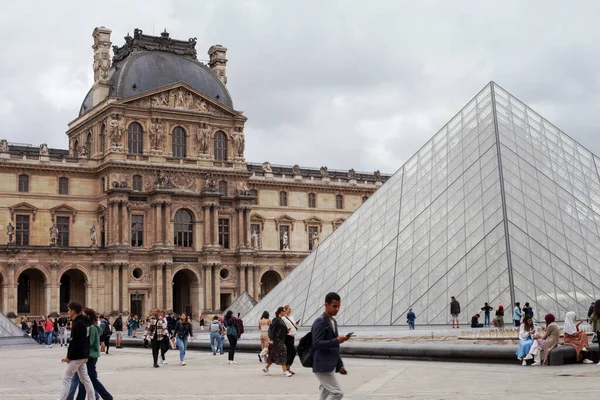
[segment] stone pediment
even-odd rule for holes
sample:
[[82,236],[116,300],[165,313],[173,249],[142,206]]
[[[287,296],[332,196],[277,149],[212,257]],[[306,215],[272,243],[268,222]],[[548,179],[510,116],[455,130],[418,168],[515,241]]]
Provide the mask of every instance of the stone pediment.
[[323,220],[315,216],[312,217],[305,220],[304,221],[305,231],[308,231],[308,226],[311,225],[318,225],[320,229],[318,230],[322,231],[323,222],[325,222]]
[[220,103],[212,100],[206,96],[184,84],[180,83],[135,97],[130,97],[121,103],[142,108],[160,109],[179,110],[204,114],[224,116],[239,116],[239,114]]
[[287,224],[291,225],[291,228],[293,231],[295,219],[286,214],[285,214],[278,218],[275,218],[276,228],[279,229],[279,226],[282,224]]
[[66,204],[63,204],[56,207],[50,209],[52,220],[54,220],[56,215],[72,215],[72,221],[74,224],[75,220],[75,217],[77,213],[76,209]]
[[30,204],[25,202],[22,202],[10,207],[9,208],[11,215],[12,220],[15,220],[15,215],[18,213],[23,213],[32,214],[32,218],[34,222],[35,221],[35,217],[38,210],[38,208]]

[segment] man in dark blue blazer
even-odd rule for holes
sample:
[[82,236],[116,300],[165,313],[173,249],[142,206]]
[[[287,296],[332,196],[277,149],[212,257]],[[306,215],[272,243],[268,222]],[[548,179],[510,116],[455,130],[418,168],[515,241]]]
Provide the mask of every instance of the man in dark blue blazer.
[[334,318],[337,314],[340,308],[341,299],[337,293],[331,292],[326,295],[325,302],[325,312],[315,320],[312,326],[313,352],[313,370],[320,383],[320,400],[338,400],[343,398],[343,392],[335,376],[335,372],[345,375],[347,373],[340,356],[340,344],[348,340],[351,336],[338,336],[338,330],[337,323]]

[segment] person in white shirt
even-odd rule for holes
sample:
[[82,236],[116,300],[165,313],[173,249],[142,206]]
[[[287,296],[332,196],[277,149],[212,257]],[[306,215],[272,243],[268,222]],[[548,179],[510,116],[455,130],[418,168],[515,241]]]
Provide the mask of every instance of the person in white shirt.
[[285,343],[287,350],[287,369],[292,375],[296,374],[290,369],[296,355],[295,344],[295,339],[297,332],[299,320],[297,320],[291,315],[292,309],[290,305],[284,305],[284,313],[283,320],[288,328],[288,332],[285,339]]

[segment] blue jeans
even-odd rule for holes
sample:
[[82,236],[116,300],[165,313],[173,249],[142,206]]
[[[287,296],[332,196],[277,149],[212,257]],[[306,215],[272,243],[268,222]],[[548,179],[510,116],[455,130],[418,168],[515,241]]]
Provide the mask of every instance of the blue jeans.
[[51,345],[52,343],[53,336],[53,332],[52,331],[50,332],[46,332],[46,345]]
[[185,359],[186,350],[188,341],[188,336],[186,336],[182,339],[178,336],[176,336],[176,342],[180,352],[180,361],[184,361]]
[[[96,399],[102,398],[104,400],[113,400],[113,397],[99,381],[96,366],[98,358],[89,358],[86,364],[88,369],[88,374],[93,384],[95,391],[95,395]],[[76,400],[86,400],[86,391],[84,386],[79,380],[78,375],[74,375],[71,384],[70,390],[68,395],[67,400],[73,400],[75,392],[79,386],[79,390],[77,395]]]
[[222,354],[223,352],[223,343],[222,336],[217,332],[211,332],[210,335],[210,339],[211,349],[214,355],[216,352],[216,347],[214,343],[216,339],[218,345],[219,353]]
[[408,324],[410,330],[414,330],[415,329],[415,325],[414,321],[410,321],[409,319]]
[[132,328],[128,328],[128,336],[131,337],[133,332],[133,329]]
[[490,326],[490,316],[489,314],[485,314],[484,319],[484,325],[489,326]]

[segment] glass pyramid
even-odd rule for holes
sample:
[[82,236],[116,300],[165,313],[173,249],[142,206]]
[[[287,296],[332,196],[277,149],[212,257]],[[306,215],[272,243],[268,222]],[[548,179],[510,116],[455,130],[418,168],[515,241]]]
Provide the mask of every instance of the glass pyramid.
[[253,308],[256,305],[256,301],[244,290],[235,300],[223,313],[224,314],[231,310],[236,317],[239,312],[242,317],[248,314]]
[[592,301],[600,296],[600,182],[598,170],[600,159],[492,81],[407,162],[376,192],[282,281],[244,318],[244,322],[255,324],[263,310],[274,311],[278,306],[289,303],[295,310],[294,315],[308,325],[322,312],[325,293],[335,291],[341,295],[343,304],[337,321],[343,325],[405,325],[407,308],[414,308],[419,324],[446,324],[450,321],[449,308],[450,297],[454,295],[461,304],[461,320],[465,323],[488,302],[495,308],[502,303],[506,310],[506,320],[510,320],[514,302],[531,303],[537,320],[552,311],[561,321],[568,310],[583,316]]
[[4,314],[0,313],[0,338],[15,337],[22,337],[26,335],[20,327],[15,324],[7,317]]

